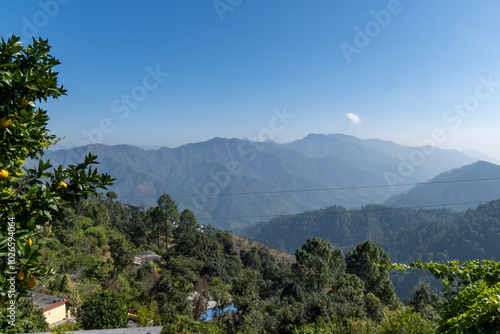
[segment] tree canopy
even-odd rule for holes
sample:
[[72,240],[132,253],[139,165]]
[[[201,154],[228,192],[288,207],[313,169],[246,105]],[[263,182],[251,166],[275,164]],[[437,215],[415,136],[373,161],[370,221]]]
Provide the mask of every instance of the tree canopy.
[[300,278],[305,280],[308,287],[319,291],[322,288],[333,281],[334,275],[342,269],[343,261],[343,255],[341,250],[334,250],[330,242],[319,238],[307,239],[307,243],[300,249],[297,249],[295,256],[296,256],[296,263],[291,267]]

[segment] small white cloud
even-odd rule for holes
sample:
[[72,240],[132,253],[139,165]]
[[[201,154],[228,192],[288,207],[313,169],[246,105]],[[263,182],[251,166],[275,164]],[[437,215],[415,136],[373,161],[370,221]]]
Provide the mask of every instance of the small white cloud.
[[362,120],[361,119],[358,115],[352,113],[348,113],[347,112],[346,117],[351,123],[356,125],[360,124]]

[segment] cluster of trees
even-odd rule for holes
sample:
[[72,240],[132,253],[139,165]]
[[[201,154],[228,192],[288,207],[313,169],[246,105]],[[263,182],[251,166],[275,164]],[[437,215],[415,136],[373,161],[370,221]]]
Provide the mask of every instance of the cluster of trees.
[[[435,277],[442,280],[444,284],[443,292],[444,296],[437,333],[500,333],[500,263],[487,260],[480,261],[474,260],[459,263],[459,261],[451,261],[445,264],[425,263],[419,260],[408,265],[394,264],[387,267],[406,271],[410,269],[419,269],[428,271]],[[416,299],[423,299],[419,297],[409,303],[414,306],[420,308],[419,303],[414,303]]]

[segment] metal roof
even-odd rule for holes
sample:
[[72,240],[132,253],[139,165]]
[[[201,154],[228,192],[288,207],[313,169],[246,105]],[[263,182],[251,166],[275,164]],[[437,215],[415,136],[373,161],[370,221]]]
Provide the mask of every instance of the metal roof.
[[143,258],[150,258],[157,259],[162,258],[161,256],[151,251],[143,251],[139,253],[138,252],[135,256],[137,257]]

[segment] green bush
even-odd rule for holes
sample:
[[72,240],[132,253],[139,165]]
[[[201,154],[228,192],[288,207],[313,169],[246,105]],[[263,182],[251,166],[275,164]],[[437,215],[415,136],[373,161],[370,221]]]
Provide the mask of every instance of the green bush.
[[85,235],[94,239],[97,247],[102,248],[106,243],[107,245],[107,240],[106,231],[104,226],[98,226],[94,227],[91,227],[85,230]]
[[307,324],[295,329],[295,334],[341,334],[346,332],[347,328],[345,327],[340,319],[336,318],[329,322],[325,322],[323,318],[320,317],[315,323],[311,324]]
[[385,314],[385,318],[379,327],[378,333],[383,334],[427,334],[434,333],[435,325],[434,323],[427,319],[422,317],[419,313],[412,312],[412,308],[404,308],[394,311],[387,311]]
[[101,329],[124,328],[128,322],[128,311],[124,303],[116,294],[105,291],[93,295],[84,302],[77,312],[77,318],[82,324],[85,329]]

